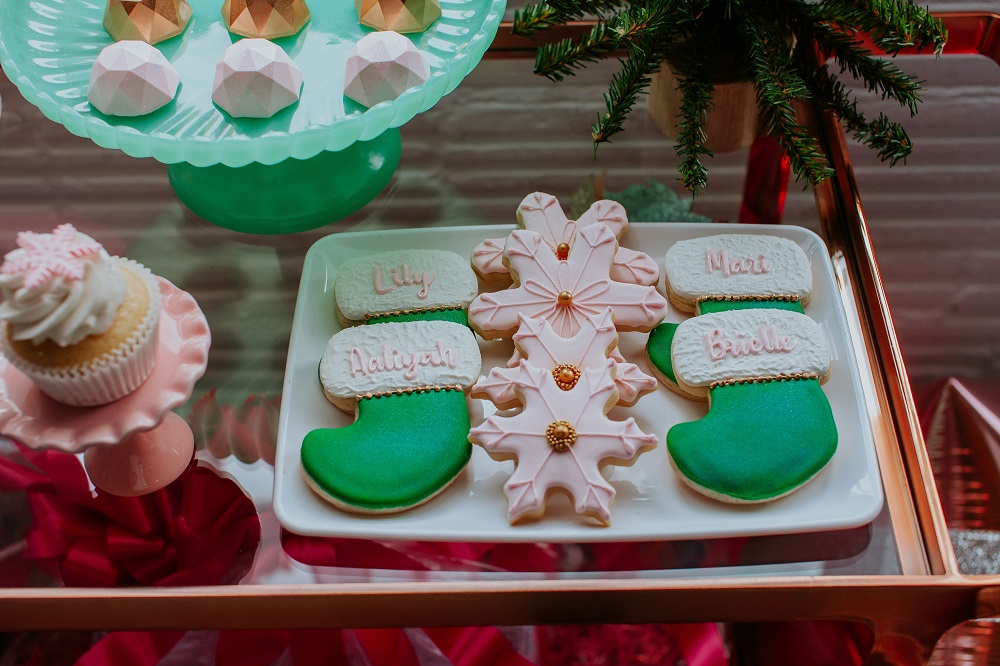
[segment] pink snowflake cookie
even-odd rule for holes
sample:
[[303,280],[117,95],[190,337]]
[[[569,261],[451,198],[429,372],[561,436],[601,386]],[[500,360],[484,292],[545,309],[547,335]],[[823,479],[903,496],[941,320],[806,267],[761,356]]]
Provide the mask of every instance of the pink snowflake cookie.
[[581,229],[571,252],[562,260],[550,250],[540,233],[516,229],[507,240],[504,252],[516,283],[509,289],[480,295],[469,307],[469,321],[474,330],[486,339],[512,336],[520,326],[520,314],[548,321],[559,336],[566,338],[576,334],[587,317],[611,308],[617,330],[649,331],[663,319],[667,312],[667,301],[654,287],[618,282],[611,278],[610,272],[617,245],[616,236],[606,224],[598,223]]
[[29,291],[45,285],[51,279],[61,277],[67,280],[82,280],[85,274],[86,264],[84,260],[103,251],[102,245],[87,236],[78,232],[73,225],[68,223],[59,226],[50,233],[40,234],[28,231],[18,232],[16,240],[19,249],[9,252],[0,268],[0,273],[5,275],[24,274],[23,287]]
[[605,525],[610,524],[610,506],[616,494],[615,488],[601,475],[601,467],[609,464],[628,465],[641,453],[656,446],[657,436],[643,433],[631,417],[624,421],[612,421],[606,413],[618,400],[617,389],[613,379],[613,361],[609,359],[604,367],[582,370],[575,381],[568,384],[557,380],[554,373],[522,362],[511,376],[513,389],[525,408],[514,416],[492,415],[470,432],[470,440],[484,448],[496,460],[516,459],[516,469],[504,487],[508,502],[508,520],[512,523],[544,514],[547,496],[553,491],[563,491],[571,497],[577,513],[594,517]]
[[[621,204],[610,200],[598,200],[577,220],[568,220],[556,197],[544,193],[536,192],[524,198],[517,209],[518,223],[523,229],[539,233],[554,254],[568,253],[575,243],[579,230],[599,222],[608,225],[615,237],[619,239],[628,226],[627,214]],[[611,274],[612,278],[620,282],[644,285],[656,285],[659,277],[659,267],[649,255],[620,246],[615,254]],[[487,282],[510,282],[509,268],[503,262],[504,239],[486,239],[474,249],[471,261],[474,270]]]
[[[585,317],[577,334],[569,338],[560,337],[547,321],[520,315],[520,326],[513,340],[519,352],[518,361],[523,358],[533,366],[553,373],[558,385],[564,385],[577,380],[583,370],[608,367],[609,353],[614,363],[612,370],[619,396],[618,405],[631,406],[644,394],[656,389],[657,381],[616,353],[618,336],[610,307],[603,312]],[[473,397],[485,396],[502,409],[513,407],[518,403],[514,382],[520,372],[516,362],[512,367],[494,368],[487,377],[480,380],[473,388]]]

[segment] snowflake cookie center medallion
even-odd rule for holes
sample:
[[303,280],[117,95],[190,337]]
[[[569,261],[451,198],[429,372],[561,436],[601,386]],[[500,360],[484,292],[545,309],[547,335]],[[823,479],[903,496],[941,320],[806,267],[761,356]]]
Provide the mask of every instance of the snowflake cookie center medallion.
[[546,430],[546,439],[550,447],[557,452],[565,452],[576,442],[577,434],[575,430],[571,424],[563,419],[550,424]]
[[559,364],[551,371],[556,384],[562,391],[569,391],[576,385],[581,375],[581,371],[575,366],[571,364]]

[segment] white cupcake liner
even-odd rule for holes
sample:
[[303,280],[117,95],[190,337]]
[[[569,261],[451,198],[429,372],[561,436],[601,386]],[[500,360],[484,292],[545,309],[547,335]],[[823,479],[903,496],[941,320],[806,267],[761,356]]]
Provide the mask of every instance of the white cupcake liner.
[[42,367],[23,359],[9,348],[6,335],[0,336],[0,343],[8,360],[35,383],[39,389],[58,402],[73,406],[94,406],[112,402],[134,391],[148,378],[155,364],[158,344],[159,319],[161,308],[161,296],[158,282],[148,269],[133,260],[116,257],[118,265],[136,274],[142,279],[150,295],[150,307],[135,331],[115,349],[77,366],[54,369]]

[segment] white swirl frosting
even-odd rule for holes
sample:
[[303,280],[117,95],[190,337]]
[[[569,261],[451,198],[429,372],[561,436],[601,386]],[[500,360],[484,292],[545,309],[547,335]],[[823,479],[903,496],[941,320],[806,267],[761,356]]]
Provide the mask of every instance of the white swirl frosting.
[[[89,335],[104,333],[112,326],[119,307],[126,297],[127,285],[116,260],[102,249],[77,260],[83,263],[85,271],[81,280],[53,273],[39,286],[26,286],[27,271],[3,272],[0,276],[0,287],[5,300],[0,306],[0,319],[9,322],[12,338],[16,340],[30,340],[34,345],[50,340],[63,347],[78,343]],[[5,258],[7,265],[15,263],[24,249],[11,251]]]

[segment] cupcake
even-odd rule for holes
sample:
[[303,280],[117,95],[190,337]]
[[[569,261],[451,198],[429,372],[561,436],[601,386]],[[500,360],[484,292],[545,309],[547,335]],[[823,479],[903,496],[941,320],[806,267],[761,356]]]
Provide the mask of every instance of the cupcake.
[[58,402],[76,406],[91,406],[109,403],[135,390],[147,379],[155,363],[161,298],[158,284],[150,271],[137,262],[109,255],[99,243],[65,223],[46,235],[23,231],[17,235],[17,249],[7,254],[0,268],[0,291],[4,297],[0,307],[0,349],[11,363],[29,377],[43,391]]

